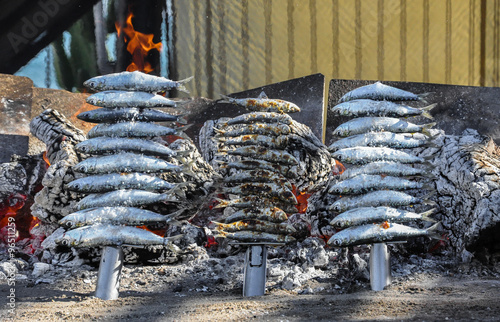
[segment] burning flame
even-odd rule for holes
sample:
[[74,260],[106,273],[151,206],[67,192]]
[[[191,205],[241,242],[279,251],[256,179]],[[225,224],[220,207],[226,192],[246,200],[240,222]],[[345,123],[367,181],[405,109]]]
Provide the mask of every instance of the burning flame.
[[292,185],[292,192],[295,196],[297,200],[298,204],[294,207],[296,207],[298,211],[298,213],[305,213],[307,209],[308,203],[308,199],[312,194],[304,192],[300,192],[295,186],[296,185]]
[[50,164],[51,165],[49,160],[47,156],[47,151],[44,151],[42,156],[44,161],[46,162],[48,168],[49,166],[50,168]]
[[335,175],[339,175],[343,173],[346,169],[344,165],[340,162],[338,160],[334,160],[335,162],[335,163],[332,169],[332,174]]
[[138,228],[146,230],[151,232],[162,237],[164,237],[166,233],[167,229],[167,227],[163,228],[154,229],[147,227],[149,226],[144,225],[142,226],[135,226]]
[[153,34],[144,34],[135,30],[132,24],[133,13],[130,11],[126,20],[126,24],[123,28],[117,21],[115,25],[119,38],[123,32],[125,34],[124,41],[128,42],[127,49],[132,55],[132,63],[127,67],[126,71],[141,71],[147,73],[149,73],[154,70],[149,62],[145,61],[145,58],[150,50],[155,49],[161,52],[162,44],[153,42]]

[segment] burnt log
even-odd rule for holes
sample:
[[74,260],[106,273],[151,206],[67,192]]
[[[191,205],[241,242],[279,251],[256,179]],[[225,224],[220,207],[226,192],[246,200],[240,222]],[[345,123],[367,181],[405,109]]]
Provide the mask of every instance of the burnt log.
[[478,250],[487,248],[491,251],[499,252],[498,228],[500,224],[500,149],[490,137],[481,135],[476,130],[468,129],[461,136],[439,135],[433,142],[438,146],[415,150],[419,156],[434,155],[432,163],[435,167],[432,172],[435,177],[436,195],[430,198],[438,203],[439,211],[434,217],[442,223],[444,232],[449,240],[448,248],[465,262],[470,261]]

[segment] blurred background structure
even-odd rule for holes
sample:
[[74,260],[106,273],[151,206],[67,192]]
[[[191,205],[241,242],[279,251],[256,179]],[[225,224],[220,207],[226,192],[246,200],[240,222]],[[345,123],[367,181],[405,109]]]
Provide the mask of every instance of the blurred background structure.
[[[352,79],[406,81],[479,86],[500,86],[500,0],[353,0],[243,0],[239,1],[219,0],[188,1],[174,0],[154,0],[148,1],[126,0],[84,1],[40,0],[33,6],[21,1],[4,1],[0,4],[2,29],[0,72],[29,76],[36,74],[43,78],[42,82],[35,80],[36,86],[57,87],[75,91],[81,90],[82,81],[94,75],[125,70],[136,54],[127,51],[128,42],[125,31],[118,36],[117,27],[126,28],[127,17],[132,13],[132,29],[146,35],[152,35],[153,44],[161,43],[162,50],[152,49],[144,57],[152,66],[151,73],[175,79],[195,76],[191,89],[192,95],[218,99],[218,93],[230,93],[320,72],[328,79]],[[37,68],[22,67],[38,54]]]

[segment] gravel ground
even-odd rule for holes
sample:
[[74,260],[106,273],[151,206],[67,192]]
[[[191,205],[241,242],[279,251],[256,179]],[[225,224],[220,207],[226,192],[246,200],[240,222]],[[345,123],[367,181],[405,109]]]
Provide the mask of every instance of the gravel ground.
[[255,320],[259,321],[409,320],[424,321],[463,320],[500,320],[500,264],[484,265],[475,260],[468,264],[458,263],[444,256],[431,254],[400,256],[395,249],[392,261],[393,282],[385,290],[378,292],[371,291],[368,276],[366,251],[348,253],[325,249],[318,243],[307,241],[310,247],[305,254],[290,254],[286,249],[276,253],[270,252],[266,296],[242,298],[243,252],[223,258],[214,258],[205,253],[178,264],[148,266],[126,265],[122,271],[119,300],[104,301],[93,296],[97,277],[97,268],[84,265],[69,267],[58,265],[38,264],[32,265],[21,260],[0,263],[0,271],[16,270],[14,315],[9,310],[9,295],[11,291],[6,278],[0,279],[0,320],[24,321],[92,320],[163,321],[227,321]]

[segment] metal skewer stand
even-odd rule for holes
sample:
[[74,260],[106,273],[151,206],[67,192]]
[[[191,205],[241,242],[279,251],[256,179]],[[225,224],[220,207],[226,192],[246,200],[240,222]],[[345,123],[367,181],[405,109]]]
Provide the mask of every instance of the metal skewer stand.
[[105,246],[102,252],[97,281],[95,295],[97,297],[104,300],[113,300],[119,298],[119,282],[123,265],[123,261],[124,257],[122,247],[120,246]]
[[390,259],[390,255],[386,243],[376,243],[372,244],[369,263],[370,269],[370,283],[372,291],[382,291],[385,287],[391,283]]
[[257,296],[261,296],[265,294],[266,284],[266,271],[267,253],[267,249],[266,245],[263,244],[259,245],[249,245],[246,252],[244,273],[243,290],[243,297]]

